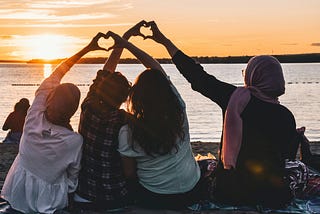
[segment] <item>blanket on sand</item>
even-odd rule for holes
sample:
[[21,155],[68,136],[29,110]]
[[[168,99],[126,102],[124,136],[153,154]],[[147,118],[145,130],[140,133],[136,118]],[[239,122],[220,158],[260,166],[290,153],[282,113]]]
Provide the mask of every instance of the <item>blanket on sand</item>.
[[303,213],[307,214],[320,213],[320,173],[312,168],[309,168],[309,177],[308,182],[306,188],[301,196],[294,199],[289,206],[285,209],[281,209],[277,210],[266,208],[259,206],[254,207],[244,206],[233,206],[216,203],[208,201],[200,202],[202,203],[195,204],[187,208],[193,211],[216,210],[235,211],[250,212],[254,211],[262,213]]
[[[320,213],[320,172],[313,169],[309,168],[310,171],[308,184],[305,190],[306,194],[304,198],[296,198],[286,209],[278,210],[273,210],[257,206],[258,207],[244,207],[230,206],[222,204],[213,203],[209,201],[202,202],[188,207],[188,210],[174,211],[158,211],[155,213],[175,213],[173,214],[182,213],[196,213],[204,211],[203,213],[224,213],[225,210],[227,214],[228,213],[262,213],[260,212],[269,213]],[[13,145],[1,145],[1,153],[0,160],[1,158],[0,170],[4,177],[14,158],[17,152],[18,147]],[[200,153],[203,155],[208,151],[216,149],[218,144],[210,143],[197,142],[192,144],[195,150],[195,153]],[[126,209],[118,210],[121,213],[149,213],[154,212],[149,210],[144,210],[140,208],[136,207],[130,207]],[[5,207],[5,202],[0,200],[0,214],[1,212],[1,208]],[[97,214],[97,212],[91,212],[81,212],[84,214]],[[319,149],[318,143],[314,143],[314,147]],[[215,157],[209,154],[206,158],[213,158]],[[69,213],[68,211],[64,211],[61,213]],[[318,154],[320,150],[315,150]],[[6,169],[1,170],[2,166]],[[2,186],[0,181],[0,190]]]

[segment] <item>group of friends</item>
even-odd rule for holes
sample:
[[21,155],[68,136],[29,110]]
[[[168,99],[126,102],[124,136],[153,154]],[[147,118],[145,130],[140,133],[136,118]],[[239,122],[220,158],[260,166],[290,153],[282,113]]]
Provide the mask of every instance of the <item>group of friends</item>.
[[[207,73],[202,66],[178,49],[176,45],[161,32],[155,22],[141,21],[120,36],[114,32],[98,33],[87,46],[57,66],[51,75],[43,81],[37,90],[32,104],[29,109],[25,120],[18,153],[8,173],[0,196],[9,203],[12,209],[25,213],[52,213],[72,205],[82,209],[101,210],[119,209],[134,204],[148,208],[171,209],[181,209],[203,200],[210,200],[233,205],[259,205],[275,208],[284,207],[294,198],[295,193],[290,182],[286,176],[286,164],[290,161],[295,161],[299,142],[294,115],[278,101],[278,97],[285,93],[285,82],[281,65],[276,58],[266,55],[256,56],[250,59],[244,72],[244,87],[238,87],[219,80],[214,76]],[[128,40],[135,36],[151,39],[165,47],[179,71],[191,85],[192,89],[213,101],[221,108],[223,117],[223,128],[218,160],[195,161],[191,147],[188,122],[185,103],[159,62]],[[81,106],[81,110],[78,133],[74,132],[70,124],[70,119],[78,109],[80,100],[80,90],[72,83],[60,83],[62,78],[79,59],[89,52],[97,50],[112,51],[102,69],[98,71]],[[123,49],[127,49],[147,68],[138,76],[132,85],[122,73],[115,71]],[[114,39],[114,45],[106,49],[98,45],[98,39]],[[143,27],[151,29],[152,35],[145,36],[140,32]],[[126,102],[127,111],[119,107]]]

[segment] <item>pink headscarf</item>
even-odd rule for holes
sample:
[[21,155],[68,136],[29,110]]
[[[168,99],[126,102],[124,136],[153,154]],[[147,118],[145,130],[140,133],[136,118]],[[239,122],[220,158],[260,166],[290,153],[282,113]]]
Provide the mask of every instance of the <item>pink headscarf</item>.
[[45,113],[47,120],[56,125],[62,126],[72,130],[70,123],[70,119],[76,111],[79,105],[80,97],[80,91],[76,85],[69,83],[64,83],[59,85],[51,91],[47,98],[46,103],[46,111]]
[[280,62],[274,57],[266,55],[262,55],[251,58],[248,63],[245,71],[245,75],[244,79],[245,83],[245,87],[238,87],[233,93],[230,98],[225,115],[223,131],[222,153],[221,158],[225,169],[235,168],[242,141],[242,121],[241,114],[249,102],[252,95],[263,101],[272,103],[279,104],[278,97],[285,93],[285,83]]

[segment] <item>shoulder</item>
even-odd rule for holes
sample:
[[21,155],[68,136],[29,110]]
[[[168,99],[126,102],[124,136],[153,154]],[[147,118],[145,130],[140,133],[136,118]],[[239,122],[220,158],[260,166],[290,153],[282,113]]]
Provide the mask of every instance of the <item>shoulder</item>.
[[13,119],[17,114],[17,112],[11,112],[8,116],[7,118],[9,119]]
[[70,132],[66,134],[66,139],[68,142],[66,143],[69,143],[73,145],[75,147],[81,146],[83,143],[83,137],[78,133],[71,131]]
[[[293,114],[287,107],[281,104],[269,104],[274,107],[273,108],[269,113],[274,115],[273,116],[272,118],[276,118],[276,120],[278,124],[278,126],[284,126],[288,128],[289,129],[295,129],[296,124],[294,115]],[[266,116],[268,116],[267,114]],[[270,118],[270,115],[269,116]]]
[[280,108],[279,112],[281,113],[279,113],[281,117],[286,118],[287,120],[295,123],[295,118],[293,114],[288,108],[283,105],[279,105],[279,110]]
[[133,143],[132,139],[132,135],[130,127],[127,125],[125,125],[121,127],[119,133],[119,138],[118,136],[119,141],[118,150],[121,155],[129,157],[136,157],[143,156],[145,155],[142,149],[136,144],[135,144],[133,149],[132,145]]
[[291,126],[295,126],[295,119],[293,114],[288,108],[283,105],[279,104],[275,104],[263,101],[251,95],[251,98],[243,114],[253,119],[254,117],[254,121],[261,120],[259,121],[264,120],[264,123],[268,123],[278,127],[287,126],[285,127]]
[[131,156],[130,154],[132,149],[131,148],[131,133],[128,125],[124,125],[120,128],[118,138],[119,143],[118,146],[118,150],[120,153],[121,154],[125,156]]
[[120,128],[119,133],[119,137],[122,136],[128,136],[131,132],[129,127],[127,123],[126,125],[124,125]]

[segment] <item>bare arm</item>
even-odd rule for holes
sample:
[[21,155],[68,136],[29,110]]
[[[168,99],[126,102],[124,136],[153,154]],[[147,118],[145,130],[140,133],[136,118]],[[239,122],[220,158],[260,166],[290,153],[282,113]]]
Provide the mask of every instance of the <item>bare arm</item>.
[[32,109],[33,110],[38,110],[44,108],[45,108],[46,98],[52,89],[59,85],[62,78],[79,59],[87,53],[94,50],[105,50],[106,52],[106,49],[99,47],[97,42],[101,37],[105,37],[105,34],[101,33],[98,33],[92,40],[92,41],[78,52],[58,65],[54,70],[51,75],[44,80],[36,91],[35,96],[36,94],[36,96],[33,102]]
[[173,57],[179,49],[161,32],[154,21],[150,21],[152,22],[148,22],[146,26],[151,27],[152,35],[153,36],[146,36],[147,39],[151,39],[163,45],[167,50],[170,56]]
[[235,89],[236,87],[228,83],[221,81],[217,79],[212,75],[208,74],[200,64],[196,63],[193,59],[186,55],[177,48],[159,29],[155,22],[152,21],[147,23],[147,27],[151,27],[152,35],[145,37],[155,41],[165,47],[172,58],[173,63],[174,63],[181,74],[191,83],[192,89],[199,92],[203,95],[207,97],[218,104],[222,109],[225,109],[228,103],[229,98]]
[[[123,47],[118,47],[120,48],[114,48],[104,65],[103,70],[106,70],[110,72],[114,72],[118,63],[119,63],[120,57],[123,51]],[[142,34],[141,35],[140,29],[141,27],[146,25],[147,23],[146,21],[142,20],[123,34],[122,38],[125,40],[129,40],[131,36],[140,36],[144,38],[146,37]]]
[[118,35],[110,31],[106,34],[107,38],[111,37],[113,38],[115,42],[114,46],[110,47],[108,50],[120,47],[125,48],[131,52],[143,65],[147,68],[155,69],[161,71],[165,74],[164,71],[159,62],[152,57],[148,54],[131,43],[125,40]]
[[57,75],[61,78],[65,75],[74,64],[82,57],[86,54],[91,51],[98,50],[103,50],[108,51],[104,48],[100,47],[99,48],[98,41],[101,37],[105,37],[106,36],[102,33],[98,33],[91,41],[88,45],[83,48],[78,52],[61,63],[57,66],[52,74],[53,75]]
[[137,179],[136,168],[136,162],[135,158],[123,156],[121,156],[122,163],[125,177],[128,179]]

